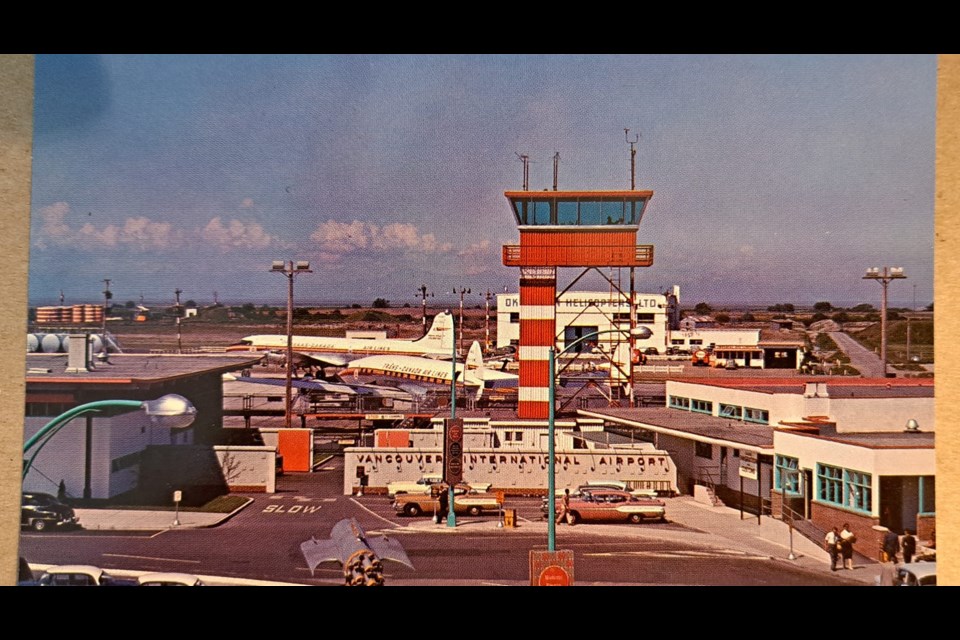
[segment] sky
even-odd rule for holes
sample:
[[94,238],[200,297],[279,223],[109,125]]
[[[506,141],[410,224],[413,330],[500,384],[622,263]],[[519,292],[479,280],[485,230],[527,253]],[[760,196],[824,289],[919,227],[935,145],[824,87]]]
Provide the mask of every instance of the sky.
[[[655,265],[637,271],[637,291],[654,293],[679,284],[682,304],[872,303],[879,307],[880,286],[861,277],[868,267],[901,266],[909,279],[890,284],[891,305],[908,306],[932,302],[936,56],[591,56],[582,55],[113,56],[37,56],[36,66],[29,303],[55,304],[62,289],[66,304],[98,302],[107,277],[116,301],[173,302],[175,288],[196,302],[277,303],[285,301],[286,279],[268,271],[272,260],[310,260],[314,273],[296,276],[297,302],[371,302],[378,297],[415,306],[422,283],[442,302],[457,300],[452,289],[470,287],[469,302],[482,303],[481,292],[517,291],[519,271],[501,265],[501,245],[518,243],[519,235],[503,191],[521,189],[523,169],[517,154],[530,155],[530,189],[552,188],[553,153],[560,152],[560,190],[629,189],[630,153],[623,129],[638,137],[637,188],[655,191],[638,233],[638,243],[655,245]],[[600,277],[590,275],[577,289],[607,289]],[[560,287],[580,273],[566,268],[559,273]]]

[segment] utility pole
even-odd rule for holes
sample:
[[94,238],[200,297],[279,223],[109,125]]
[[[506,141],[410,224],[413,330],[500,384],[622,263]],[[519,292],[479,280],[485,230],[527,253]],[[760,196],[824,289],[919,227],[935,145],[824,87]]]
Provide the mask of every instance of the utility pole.
[[178,287],[175,291],[175,297],[176,301],[175,305],[177,336],[177,354],[182,354],[181,329],[181,325],[182,309],[180,301],[180,294],[183,292]]
[[471,288],[459,288],[454,287],[453,292],[455,295],[459,294],[460,298],[460,305],[459,328],[457,339],[458,339],[457,348],[462,358],[464,354],[462,340],[463,342],[463,324],[464,302],[464,295],[471,293]]
[[105,290],[103,291],[104,299],[102,325],[102,330],[101,341],[102,345],[101,356],[105,361],[108,356],[106,330],[106,320],[111,298],[112,300],[113,295],[109,288],[110,286],[111,279],[103,279],[105,286]]
[[866,273],[862,278],[878,281],[882,286],[881,313],[881,357],[883,369],[883,376],[886,377],[887,373],[887,314],[888,286],[891,280],[898,279],[906,279],[902,267],[883,267],[881,272],[879,268],[874,267],[867,269]]
[[529,191],[529,165],[530,159],[528,154],[519,154],[515,152],[515,156],[516,154],[523,164],[523,191]]
[[630,140],[628,135],[629,133],[629,128],[624,128],[626,142],[630,145],[631,169],[631,190],[635,190],[636,145],[639,140],[639,133],[635,136],[634,140]]
[[432,297],[435,295],[431,292],[428,292],[427,286],[423,283],[418,289],[418,293],[415,297],[422,297],[422,335],[426,337],[427,331],[427,325],[426,304],[427,296]]
[[559,151],[554,153],[553,160],[553,191],[558,191],[558,168],[560,157]]

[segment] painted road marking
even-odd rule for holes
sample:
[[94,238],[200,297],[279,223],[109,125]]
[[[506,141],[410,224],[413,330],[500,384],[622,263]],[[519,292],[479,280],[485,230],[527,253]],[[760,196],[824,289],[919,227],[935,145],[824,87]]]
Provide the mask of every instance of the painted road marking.
[[294,514],[298,513],[307,514],[313,513],[322,508],[320,505],[301,505],[303,504],[287,506],[274,504],[266,506],[262,511],[262,513],[283,513]]
[[184,563],[201,564],[201,561],[195,560],[165,558],[133,555],[121,554],[103,553],[102,557],[110,557],[123,558],[167,562],[173,562]]

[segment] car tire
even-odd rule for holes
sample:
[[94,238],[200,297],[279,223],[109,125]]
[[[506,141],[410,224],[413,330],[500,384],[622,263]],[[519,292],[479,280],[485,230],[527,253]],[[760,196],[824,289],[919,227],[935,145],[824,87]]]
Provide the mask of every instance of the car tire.
[[477,506],[470,506],[467,511],[469,516],[480,516],[482,512],[481,507]]
[[418,504],[414,503],[410,503],[404,506],[404,513],[411,517],[416,517],[421,514],[421,510]]
[[40,519],[35,519],[31,524],[32,529],[37,532],[41,532],[47,529],[47,521]]
[[581,522],[579,514],[574,511],[568,512],[568,521],[570,525],[575,525]]
[[633,524],[638,524],[642,522],[644,518],[641,514],[637,513],[633,513],[628,517],[629,522]]

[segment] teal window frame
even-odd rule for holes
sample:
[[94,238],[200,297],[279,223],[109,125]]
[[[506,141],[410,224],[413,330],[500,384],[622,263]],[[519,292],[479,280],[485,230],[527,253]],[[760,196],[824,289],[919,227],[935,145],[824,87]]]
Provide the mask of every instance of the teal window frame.
[[844,469],[844,497],[847,508],[856,511],[868,514],[872,513],[872,474],[848,469]]
[[732,405],[721,403],[719,407],[718,417],[729,418],[733,418],[738,420],[742,419],[743,413],[743,408],[738,405]]
[[777,454],[775,457],[774,478],[774,488],[788,495],[798,496],[801,495],[800,485],[799,460],[796,458]]
[[743,421],[761,424],[769,424],[769,412],[766,410],[748,407],[743,407]]
[[713,402],[709,401],[696,399],[692,399],[690,409],[693,412],[708,414],[712,415],[713,406]]
[[690,399],[685,397],[671,395],[669,398],[669,407],[688,411],[690,410]]
[[843,468],[817,463],[817,489],[816,496],[818,501],[839,506],[844,506],[844,493]]

